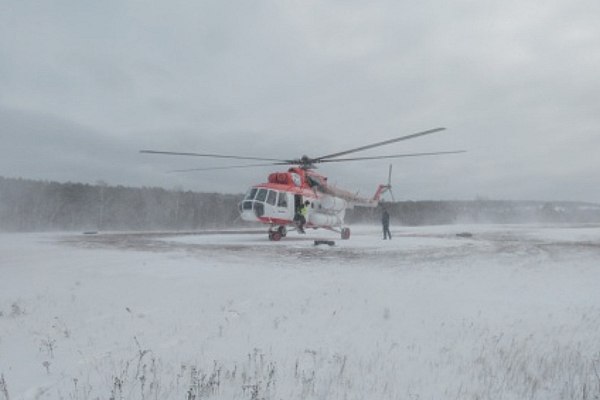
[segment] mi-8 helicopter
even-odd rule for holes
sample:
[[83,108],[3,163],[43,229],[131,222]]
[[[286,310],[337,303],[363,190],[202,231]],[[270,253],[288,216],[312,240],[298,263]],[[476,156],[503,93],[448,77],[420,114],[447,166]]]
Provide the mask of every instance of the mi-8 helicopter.
[[[239,206],[240,216],[245,221],[259,222],[268,225],[268,239],[278,241],[287,235],[288,231],[293,230],[303,233],[303,228],[322,228],[340,233],[342,239],[350,239],[350,228],[345,225],[344,220],[346,209],[356,206],[373,207],[378,206],[382,195],[391,189],[391,174],[392,168],[390,164],[387,184],[379,184],[372,198],[364,198],[345,190],[329,185],[327,177],[315,172],[316,165],[326,163],[359,161],[462,153],[465,150],[400,154],[364,157],[339,158],[350,154],[446,130],[441,127],[318,157],[303,156],[297,159],[279,159],[232,155],[148,150],[141,150],[141,153],[259,161],[267,161],[269,163],[193,169],[173,171],[180,172],[272,166],[292,166],[285,171],[271,173],[266,182],[254,185],[248,190]],[[299,226],[299,211],[303,205],[308,205],[302,226]]]

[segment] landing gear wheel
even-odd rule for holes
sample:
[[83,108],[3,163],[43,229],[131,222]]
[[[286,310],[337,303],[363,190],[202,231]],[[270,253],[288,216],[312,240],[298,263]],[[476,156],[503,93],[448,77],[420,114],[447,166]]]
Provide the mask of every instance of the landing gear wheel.
[[269,240],[273,241],[277,241],[281,240],[282,236],[282,235],[279,231],[275,231],[273,232],[269,232]]
[[344,240],[348,240],[350,237],[350,229],[348,228],[343,228],[341,231],[341,239]]
[[282,237],[286,237],[287,233],[287,230],[285,226],[280,226],[277,230],[277,231],[281,236]]

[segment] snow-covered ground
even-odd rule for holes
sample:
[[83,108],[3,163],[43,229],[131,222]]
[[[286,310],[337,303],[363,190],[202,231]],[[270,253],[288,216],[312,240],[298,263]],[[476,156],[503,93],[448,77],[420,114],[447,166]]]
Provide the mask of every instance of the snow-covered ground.
[[0,400],[16,399],[412,399],[592,399],[600,395],[600,226],[475,226],[457,225],[434,227],[397,227],[392,241],[382,241],[377,227],[354,227],[350,241],[336,240],[336,246],[314,246],[314,238],[338,239],[333,233],[318,231],[302,236],[292,233],[280,242],[269,242],[264,234],[159,235],[155,234],[0,234]]

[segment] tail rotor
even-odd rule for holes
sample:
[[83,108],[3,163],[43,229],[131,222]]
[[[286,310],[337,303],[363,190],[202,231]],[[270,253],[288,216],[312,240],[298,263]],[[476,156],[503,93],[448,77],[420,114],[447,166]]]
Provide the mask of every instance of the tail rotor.
[[392,164],[389,165],[388,176],[388,180],[386,185],[380,185],[381,192],[379,193],[382,195],[389,191],[392,201],[395,202],[395,199],[392,190],[391,180],[392,170]]
[[390,164],[389,167],[388,179],[387,186],[389,192],[393,202],[395,202],[396,201],[393,194],[391,182],[392,168],[392,164]]

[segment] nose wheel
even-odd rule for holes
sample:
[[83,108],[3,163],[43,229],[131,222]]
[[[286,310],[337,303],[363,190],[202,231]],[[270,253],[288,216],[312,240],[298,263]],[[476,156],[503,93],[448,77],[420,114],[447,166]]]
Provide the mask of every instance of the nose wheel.
[[286,236],[287,234],[287,230],[285,226],[280,226],[276,228],[278,229],[270,229],[268,232],[268,236],[269,240],[273,241],[277,241],[281,240],[281,238]]
[[273,241],[277,241],[281,240],[282,236],[279,232],[275,231],[273,232],[269,232],[269,240]]

